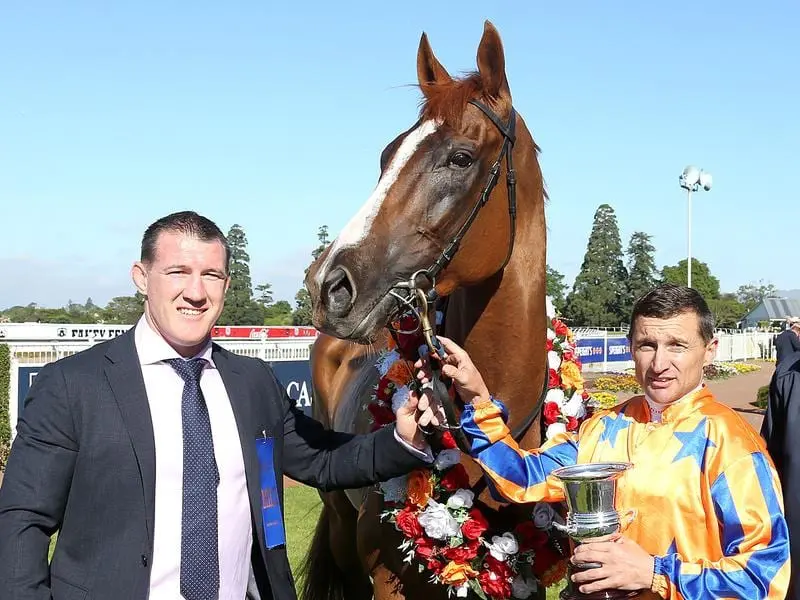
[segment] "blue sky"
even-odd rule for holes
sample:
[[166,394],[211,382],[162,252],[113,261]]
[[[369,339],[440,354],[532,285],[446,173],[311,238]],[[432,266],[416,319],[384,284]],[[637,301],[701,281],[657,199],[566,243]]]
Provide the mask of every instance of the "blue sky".
[[133,291],[128,273],[145,226],[162,215],[189,207],[214,219],[225,231],[236,222],[247,232],[254,283],[271,282],[278,298],[293,299],[315,243],[317,227],[326,223],[334,235],[369,196],[377,177],[379,152],[395,135],[415,121],[418,103],[415,62],[420,33],[427,31],[435,53],[453,75],[472,69],[485,18],[492,20],[503,37],[512,96],[543,151],[540,159],[551,199],[548,207],[549,263],[572,280],[580,267],[596,207],[603,202],[615,207],[624,244],[637,229],[652,234],[659,267],[686,257],[686,201],[677,179],[684,166],[692,163],[713,173],[714,190],[694,196],[693,254],[708,263],[726,291],[762,278],[782,289],[800,287],[789,229],[796,228],[800,212],[793,172],[798,162],[800,84],[796,75],[800,44],[795,33],[800,11],[796,2],[552,2],[343,2],[28,2],[8,0],[0,5],[0,200],[2,220],[0,307],[34,301],[51,307],[92,297],[97,304]]

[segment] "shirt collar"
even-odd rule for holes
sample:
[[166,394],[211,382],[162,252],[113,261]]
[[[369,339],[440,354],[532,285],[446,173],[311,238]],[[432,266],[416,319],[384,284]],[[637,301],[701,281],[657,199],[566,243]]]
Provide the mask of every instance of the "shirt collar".
[[[661,414],[661,422],[673,422],[686,416],[704,404],[714,396],[703,381],[699,385],[681,398],[665,406]],[[648,414],[650,414],[650,404],[659,405],[646,396],[644,396],[648,410]]]
[[[166,340],[151,327],[144,313],[136,324],[134,335],[135,343],[140,365],[150,365],[159,363],[169,359],[182,358],[178,352],[168,344]],[[201,358],[205,360],[208,367],[214,368],[212,357],[212,344],[210,336],[205,345],[193,358]]]

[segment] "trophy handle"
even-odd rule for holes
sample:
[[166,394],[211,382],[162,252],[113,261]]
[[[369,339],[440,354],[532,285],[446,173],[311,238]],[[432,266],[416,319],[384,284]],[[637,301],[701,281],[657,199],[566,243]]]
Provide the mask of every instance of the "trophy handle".
[[634,521],[638,513],[637,509],[630,509],[625,511],[620,514],[620,529],[619,533],[624,533],[627,529]]

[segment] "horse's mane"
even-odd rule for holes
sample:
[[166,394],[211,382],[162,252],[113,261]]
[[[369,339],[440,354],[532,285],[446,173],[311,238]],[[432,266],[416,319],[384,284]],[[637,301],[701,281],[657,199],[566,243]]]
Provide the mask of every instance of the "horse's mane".
[[473,72],[444,84],[424,84],[420,86],[425,95],[420,111],[420,115],[423,120],[433,119],[447,122],[458,128],[461,118],[469,100],[485,96],[482,79],[479,73]]

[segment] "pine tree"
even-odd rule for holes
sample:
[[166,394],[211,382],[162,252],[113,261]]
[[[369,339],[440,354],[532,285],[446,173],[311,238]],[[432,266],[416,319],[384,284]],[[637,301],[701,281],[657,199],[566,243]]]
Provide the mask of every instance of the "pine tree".
[[630,239],[627,251],[628,263],[628,296],[625,309],[626,314],[630,312],[636,300],[654,288],[658,281],[658,274],[655,263],[655,248],[651,242],[651,236],[643,232],[634,232]]
[[264,317],[263,308],[253,300],[252,285],[249,263],[250,258],[247,252],[247,241],[245,233],[241,226],[234,224],[228,232],[227,237],[231,252],[230,269],[230,284],[226,296],[224,307],[217,324],[224,325],[262,324]]
[[594,215],[594,221],[581,269],[575,280],[572,291],[566,299],[565,316],[575,326],[617,327],[628,319],[624,311],[627,273],[623,262],[622,247],[616,218],[613,208],[607,204],[601,204]]

